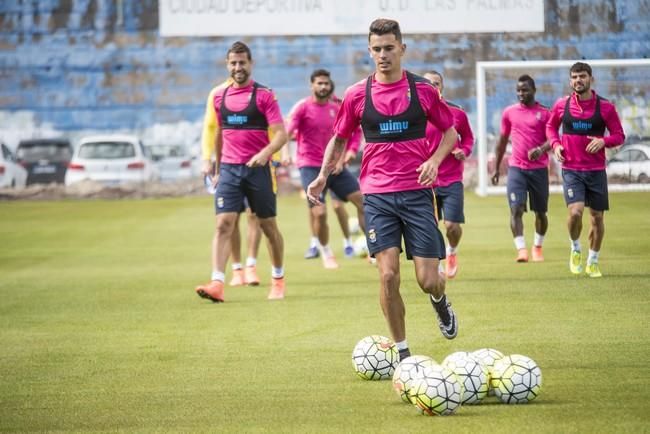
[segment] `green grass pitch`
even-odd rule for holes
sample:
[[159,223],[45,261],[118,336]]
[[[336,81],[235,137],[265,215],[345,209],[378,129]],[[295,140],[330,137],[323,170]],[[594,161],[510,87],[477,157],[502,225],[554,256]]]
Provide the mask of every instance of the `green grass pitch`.
[[[0,202],[0,432],[369,432],[403,432],[542,433],[647,432],[650,426],[650,222],[648,193],[612,194],[601,258],[602,280],[571,276],[567,268],[569,250],[565,207],[560,195],[552,195],[544,263],[515,264],[506,200],[502,197],[479,198],[468,192],[459,274],[447,287],[459,320],[459,337],[447,342],[438,331],[429,303],[416,286],[412,263],[402,260],[402,293],[406,303],[408,339],[413,353],[429,355],[440,362],[450,352],[488,347],[532,357],[542,368],[543,384],[541,396],[530,405],[506,406],[491,399],[478,406],[465,406],[453,417],[431,418],[418,415],[415,409],[401,402],[388,381],[367,383],[354,374],[350,355],[355,342],[369,334],[389,334],[379,307],[377,270],[362,260],[342,259],[340,233],[332,213],[329,218],[341,268],[336,271],[323,269],[319,260],[308,261],[301,258],[308,242],[305,204],[297,195],[279,198],[279,220],[286,244],[287,299],[273,303],[266,300],[271,269],[263,247],[259,266],[261,287],[226,289],[226,303],[218,305],[196,297],[193,287],[209,278],[209,246],[213,224],[211,197],[151,200],[31,202]],[[526,241],[532,241],[533,215],[525,215]],[[587,246],[588,219],[585,215],[582,243]]]

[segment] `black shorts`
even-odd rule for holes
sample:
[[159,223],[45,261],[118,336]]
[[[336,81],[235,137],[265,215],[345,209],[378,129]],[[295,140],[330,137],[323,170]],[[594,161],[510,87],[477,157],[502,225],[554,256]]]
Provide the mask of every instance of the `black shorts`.
[[436,187],[434,190],[436,197],[437,210],[439,219],[455,223],[465,223],[464,212],[464,188],[462,182],[458,181],[444,187]]
[[549,189],[548,168],[532,169],[523,169],[512,166],[508,168],[507,181],[507,196],[510,207],[521,205],[526,206],[528,198],[530,201],[530,209],[535,212],[546,213],[548,209]]
[[244,198],[247,200],[252,212],[262,219],[276,216],[276,195],[274,191],[274,183],[270,165],[251,168],[243,164],[235,164],[221,163],[220,174],[215,195],[215,210],[217,214],[225,212],[234,212],[239,213],[243,211]]
[[364,208],[366,227],[366,237],[369,253],[372,257],[377,253],[392,247],[402,248],[402,237],[406,250],[407,260],[414,256],[428,258],[445,258],[445,246],[443,237],[437,226],[434,212],[433,195],[432,189],[417,190],[400,192],[364,195]]
[[567,205],[577,202],[583,202],[594,211],[604,211],[609,210],[607,176],[605,170],[589,171],[576,171],[562,168],[563,188],[565,201]]
[[[324,203],[328,188],[333,198],[342,201],[347,202],[347,197],[360,189],[358,181],[349,171],[348,169],[344,168],[343,171],[336,175],[329,175],[326,186],[319,199]],[[306,191],[310,183],[315,180],[320,172],[320,167],[315,167],[308,166],[299,168],[303,189]],[[310,207],[314,206],[310,201]]]

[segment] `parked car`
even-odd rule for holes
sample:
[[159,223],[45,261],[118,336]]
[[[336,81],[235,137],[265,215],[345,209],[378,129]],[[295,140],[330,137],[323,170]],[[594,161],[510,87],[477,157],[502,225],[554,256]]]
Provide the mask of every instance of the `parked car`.
[[157,145],[147,145],[146,148],[148,154],[158,169],[160,180],[164,182],[169,182],[197,177],[199,173],[195,157],[191,156],[187,147],[183,145],[175,145],[159,144]]
[[615,176],[623,178],[632,182],[646,183],[650,181],[650,142],[625,145],[607,162],[607,174],[611,177]]
[[65,178],[66,185],[85,180],[91,180],[106,184],[119,184],[129,182],[146,182],[157,180],[158,176],[157,170],[147,155],[143,145],[137,137],[129,135],[106,135],[104,136],[92,136],[81,139],[68,166]]
[[63,183],[68,164],[72,157],[73,149],[69,140],[62,138],[57,139],[40,139],[24,140],[19,143],[16,152],[17,160],[27,171],[27,184],[42,183],[46,184],[52,182],[59,183]]
[[25,187],[27,178],[27,171],[17,161],[14,155],[8,147],[4,143],[0,143],[0,188],[8,187],[17,188],[21,188]]

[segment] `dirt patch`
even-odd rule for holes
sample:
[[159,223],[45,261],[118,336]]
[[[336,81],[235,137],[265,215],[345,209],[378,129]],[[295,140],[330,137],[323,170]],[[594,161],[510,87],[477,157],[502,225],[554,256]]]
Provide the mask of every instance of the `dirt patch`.
[[[122,199],[127,198],[132,199],[178,197],[207,195],[203,182],[199,179],[194,179],[165,183],[156,182],[152,183],[133,183],[109,186],[93,181],[82,181],[69,186],[58,184],[38,184],[30,185],[23,189],[7,188],[0,189],[0,200],[49,200],[72,199]],[[297,186],[286,178],[278,177],[279,194],[285,194],[297,191]]]

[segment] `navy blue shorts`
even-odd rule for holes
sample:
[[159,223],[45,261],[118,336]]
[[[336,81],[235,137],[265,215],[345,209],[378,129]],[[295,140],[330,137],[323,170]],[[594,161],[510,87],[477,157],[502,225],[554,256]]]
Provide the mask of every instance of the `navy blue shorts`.
[[583,202],[594,211],[604,211],[609,210],[607,176],[605,170],[587,171],[578,171],[562,169],[563,187],[565,201],[567,205],[577,202]]
[[525,170],[520,168],[512,166],[508,168],[507,179],[507,196],[510,207],[521,205],[526,207],[528,197],[530,201],[530,209],[535,212],[546,213],[548,209],[549,189],[548,168],[532,169]]
[[366,237],[370,256],[392,247],[402,248],[403,237],[407,259],[414,257],[445,259],[445,246],[443,237],[438,228],[434,213],[433,196],[432,189],[418,190],[390,193],[364,195],[364,208],[366,227]]
[[434,190],[436,197],[437,210],[439,219],[455,223],[465,223],[464,210],[464,188],[462,182],[458,181],[444,187],[436,187]]
[[260,218],[276,217],[276,197],[273,186],[273,180],[270,165],[251,168],[243,164],[234,164],[222,163],[220,169],[220,175],[215,196],[215,213],[234,212],[239,213],[244,210],[243,205],[246,198],[252,211]]
[[[359,190],[359,184],[357,179],[350,173],[348,169],[344,168],[338,175],[329,175],[326,186],[319,198],[321,202],[325,203],[325,196],[328,190],[333,193],[332,197],[341,201],[347,202],[347,197],[351,194]],[[308,166],[299,168],[303,189],[306,191],[310,183],[315,180],[320,172],[321,167],[315,167]],[[310,207],[314,206],[310,201]]]

